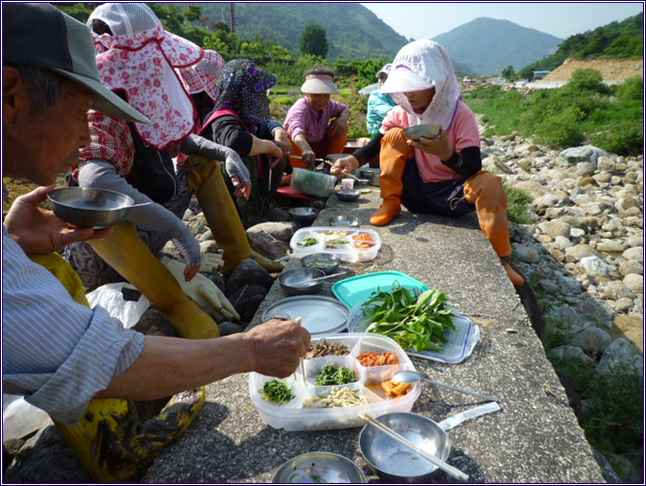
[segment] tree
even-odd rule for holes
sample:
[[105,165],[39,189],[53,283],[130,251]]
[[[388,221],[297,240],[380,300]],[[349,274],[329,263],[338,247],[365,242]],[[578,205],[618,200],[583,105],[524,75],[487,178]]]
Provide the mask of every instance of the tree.
[[502,70],[501,75],[509,81],[515,81],[516,79],[516,74],[513,66],[511,65],[509,66],[508,66]]
[[308,25],[303,32],[300,39],[300,50],[305,55],[309,55],[318,56],[322,58],[326,58],[328,51],[328,43],[325,29],[321,26],[316,24]]
[[191,4],[183,13],[184,18],[189,22],[197,22],[202,16],[201,7],[195,4]]

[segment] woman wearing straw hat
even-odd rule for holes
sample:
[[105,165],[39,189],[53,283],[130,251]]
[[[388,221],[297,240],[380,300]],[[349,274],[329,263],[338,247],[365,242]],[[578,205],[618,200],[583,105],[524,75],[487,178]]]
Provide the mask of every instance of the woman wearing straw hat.
[[292,155],[290,162],[292,168],[312,168],[316,158],[322,158],[332,153],[343,153],[347,139],[348,129],[348,122],[352,112],[345,104],[332,100],[330,96],[340,93],[334,83],[334,71],[324,67],[316,67],[305,72],[305,81],[300,90],[307,96],[297,100],[287,113],[284,124],[292,144]]

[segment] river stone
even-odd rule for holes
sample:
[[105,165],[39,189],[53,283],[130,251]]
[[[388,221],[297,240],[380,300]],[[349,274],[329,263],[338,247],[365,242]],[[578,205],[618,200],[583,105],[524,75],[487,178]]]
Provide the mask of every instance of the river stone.
[[578,267],[581,272],[594,277],[601,277],[605,278],[609,276],[611,268],[604,260],[596,256],[588,256],[590,257],[585,257],[580,260]]
[[625,276],[631,274],[635,274],[643,276],[643,264],[633,261],[625,261],[620,264],[619,269],[620,274]]
[[612,338],[609,333],[595,326],[590,326],[576,335],[572,342],[572,344],[579,347],[588,353],[601,354],[609,345],[612,341]]
[[566,262],[576,262],[588,257],[598,257],[599,253],[595,249],[590,246],[586,244],[580,244],[566,249]]
[[594,368],[595,364],[594,360],[586,354],[580,347],[569,345],[560,346],[549,351],[547,355],[551,362],[555,364],[558,367],[569,365],[579,366],[583,368]]
[[633,315],[620,315],[615,318],[612,327],[609,332],[614,339],[621,337],[626,337],[643,351],[643,334],[644,322],[643,315],[639,314],[635,314]]
[[596,367],[596,372],[600,375],[610,379],[620,373],[631,374],[643,376],[643,356],[639,349],[629,340],[623,337],[614,340],[608,347]]
[[601,289],[604,294],[608,298],[612,300],[618,300],[622,298],[627,298],[631,299],[635,298],[635,293],[622,282],[620,281],[611,281],[603,285]]
[[626,260],[632,260],[643,264],[643,245],[638,247],[632,247],[625,250],[622,255]]
[[631,273],[625,276],[623,280],[623,283],[627,288],[636,293],[643,293],[643,276],[638,274]]

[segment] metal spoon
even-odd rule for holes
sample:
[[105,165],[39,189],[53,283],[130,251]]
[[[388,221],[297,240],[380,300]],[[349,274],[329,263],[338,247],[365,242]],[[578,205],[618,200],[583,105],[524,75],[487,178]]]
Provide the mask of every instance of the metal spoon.
[[406,370],[396,372],[392,379],[400,383],[413,383],[419,381],[425,381],[435,385],[447,388],[467,394],[471,395],[495,402],[500,402],[497,398],[466,390],[442,383],[423,377],[417,372]]

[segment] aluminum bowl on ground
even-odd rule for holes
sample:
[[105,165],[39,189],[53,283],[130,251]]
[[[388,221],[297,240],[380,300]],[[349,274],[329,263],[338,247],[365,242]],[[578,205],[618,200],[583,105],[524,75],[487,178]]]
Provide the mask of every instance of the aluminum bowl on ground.
[[80,227],[107,228],[122,222],[126,217],[134,203],[133,199],[128,196],[118,192],[101,189],[74,187],[66,187],[52,190],[48,195],[53,211],[60,219]]
[[[361,453],[377,476],[386,482],[399,483],[423,483],[431,481],[435,472],[439,470],[435,465],[424,459],[408,448],[369,423],[362,428],[359,437],[359,445]],[[441,428],[439,424],[428,418],[418,414],[407,412],[398,412],[381,415],[376,419],[424,450],[445,462],[449,456],[451,448],[451,442],[445,430]]]
[[341,260],[338,256],[331,253],[314,253],[301,257],[301,264],[306,268],[316,268],[322,270],[327,275],[333,274],[336,271],[340,264]]
[[362,483],[368,483],[367,479],[357,464],[345,457],[340,455],[328,452],[310,452],[294,457],[282,465],[275,474],[273,479],[273,483]]
[[351,216],[340,215],[338,216],[334,216],[329,218],[329,225],[332,226],[359,227],[360,225],[358,217]]
[[299,207],[295,208],[289,208],[288,213],[293,220],[298,223],[306,225],[312,223],[316,218],[318,214],[318,210],[311,207]]
[[291,296],[313,294],[319,292],[323,286],[325,280],[317,280],[309,283],[305,283],[310,280],[327,276],[323,270],[316,268],[299,268],[295,269],[287,269],[282,271],[278,278],[279,283],[286,294]]
[[365,168],[360,170],[360,177],[368,180],[369,185],[376,187],[380,186],[380,168]]
[[346,191],[340,190],[336,190],[335,193],[337,197],[340,201],[343,201],[348,202],[357,200],[361,194],[360,190],[355,189],[350,190]]

